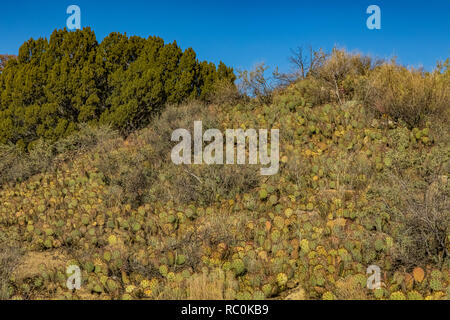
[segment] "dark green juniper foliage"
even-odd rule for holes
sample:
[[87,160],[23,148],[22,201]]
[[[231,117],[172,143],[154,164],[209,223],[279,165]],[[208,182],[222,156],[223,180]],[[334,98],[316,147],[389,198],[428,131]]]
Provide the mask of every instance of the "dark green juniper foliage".
[[54,31],[49,40],[41,38],[36,40],[32,39],[23,44],[16,59],[12,59],[4,68],[0,74],[0,143],[13,143],[24,149],[29,148],[40,138],[55,141],[77,131],[80,123],[99,124],[108,124],[126,134],[135,129],[146,125],[154,114],[159,112],[166,103],[178,103],[191,99],[206,99],[218,81],[227,81],[233,84],[235,79],[234,71],[221,63],[217,68],[213,63],[199,62],[194,51],[190,48],[184,51],[175,43],[165,44],[161,38],[153,37],[146,39],[113,33],[98,44],[94,32],[88,28],[74,32],[63,30]]

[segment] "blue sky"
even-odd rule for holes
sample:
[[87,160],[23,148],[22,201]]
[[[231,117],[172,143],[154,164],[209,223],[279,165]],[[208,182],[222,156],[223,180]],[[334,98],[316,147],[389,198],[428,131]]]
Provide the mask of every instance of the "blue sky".
[[[0,26],[0,53],[16,54],[21,44],[30,38],[48,37],[54,29],[65,28],[67,16],[66,10],[69,5],[76,4],[81,8],[82,26],[89,26],[95,31],[99,41],[111,32],[116,31],[142,36],[157,35],[169,42],[175,40],[182,48],[193,47],[200,59],[217,62],[221,60],[236,68],[249,68],[256,63],[265,62],[271,66],[278,66],[287,72],[289,65],[287,59],[291,49],[301,45],[320,47],[328,50],[335,45],[381,57],[397,56],[400,63],[431,69],[437,61],[450,57],[450,0],[428,0],[424,1],[410,0],[312,0],[308,1],[222,0],[175,1],[129,0],[125,1],[107,0],[41,0],[22,0],[18,2],[6,1],[1,5]],[[367,7],[373,3],[381,7],[382,30],[368,30],[365,22],[369,16],[366,12]]]

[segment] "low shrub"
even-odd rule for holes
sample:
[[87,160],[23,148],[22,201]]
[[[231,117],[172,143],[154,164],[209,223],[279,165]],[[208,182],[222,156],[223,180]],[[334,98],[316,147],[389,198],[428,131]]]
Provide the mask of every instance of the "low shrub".
[[259,63],[251,70],[247,70],[239,71],[239,77],[238,75],[240,89],[243,94],[256,99],[260,103],[265,104],[269,104],[273,101],[274,86],[271,81],[267,76],[266,78],[266,72],[270,68],[263,63]]
[[189,203],[194,202],[203,205],[208,205],[219,199],[232,199],[237,195],[247,192],[260,184],[259,169],[254,166],[247,165],[243,166],[209,165],[200,165],[193,167],[169,165],[160,172],[159,181],[153,187],[151,191],[154,198],[164,199],[178,203]]
[[342,104],[349,100],[353,99],[358,83],[358,79],[368,76],[373,69],[381,63],[381,61],[358,53],[349,53],[344,49],[334,48],[330,54],[326,54],[322,50],[314,52],[315,57],[315,62],[308,70],[307,77],[301,77],[295,86],[305,98],[313,105],[320,105],[331,102]]
[[57,162],[73,159],[77,155],[86,152],[92,149],[103,142],[117,137],[116,133],[108,127],[92,127],[84,124],[79,131],[68,137],[51,144],[41,139],[36,141],[29,146],[29,151],[25,151],[18,145],[0,145],[0,187],[6,183],[15,183],[24,181],[34,175],[48,171],[55,166]]
[[397,244],[396,256],[401,265],[410,266],[425,265],[429,263],[441,265],[449,262],[450,254],[449,250],[450,220],[449,208],[450,204],[450,184],[448,179],[449,155],[449,147],[440,145],[422,153],[411,154],[404,150],[397,150],[392,153],[392,169],[388,170],[383,180],[379,178],[381,191],[384,195],[383,201],[391,219],[391,233]]

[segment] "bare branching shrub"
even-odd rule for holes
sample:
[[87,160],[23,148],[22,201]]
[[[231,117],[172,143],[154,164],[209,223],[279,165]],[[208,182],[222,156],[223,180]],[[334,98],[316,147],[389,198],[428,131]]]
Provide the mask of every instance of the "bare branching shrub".
[[270,68],[263,63],[260,63],[255,66],[253,70],[249,71],[245,70],[243,71],[239,71],[238,79],[240,80],[239,86],[242,93],[248,95],[257,99],[261,103],[265,104],[269,104],[272,102],[273,96],[274,87],[270,80],[266,75],[266,71]]
[[376,189],[378,189],[383,198],[379,202],[382,206],[382,210],[389,214],[390,220],[389,232],[396,242],[395,255],[400,265],[410,267],[420,265],[435,264],[442,265],[450,262],[449,248],[450,222],[450,185],[448,177],[449,170],[450,152],[448,145],[440,145],[429,150],[425,150],[421,153],[412,153],[407,150],[402,149],[403,142],[399,141],[396,145],[397,149],[389,153],[388,157],[392,160],[392,167],[383,174],[383,178],[379,177]]
[[307,51],[300,47],[296,49],[291,51],[292,54],[289,60],[293,65],[297,67],[299,76],[302,79],[306,78],[309,73],[313,72],[323,65],[326,60],[327,56],[323,49],[315,50],[310,46]]
[[197,103],[192,104],[178,107],[170,106],[161,114],[152,127],[141,132],[138,139],[142,140],[143,145],[149,145],[153,150],[146,155],[148,162],[152,163],[152,168],[156,171],[157,179],[152,181],[149,195],[151,199],[164,199],[168,201],[172,200],[178,203],[189,203],[195,201],[206,204],[213,202],[217,197],[228,198],[233,197],[238,193],[247,191],[256,186],[259,180],[258,168],[251,166],[210,166],[206,165],[186,166],[175,166],[171,160],[171,150],[175,144],[171,140],[172,133],[178,128],[185,128],[193,132],[194,121],[202,121],[204,131],[214,128],[220,128],[221,126],[217,111],[213,108]]
[[132,153],[126,152],[115,151],[100,156],[96,165],[103,174],[106,184],[110,186],[109,193],[109,197],[108,201],[109,205],[119,205],[127,203],[138,206],[142,203],[145,192],[154,178],[150,165],[145,163],[145,155],[141,152],[136,152]]
[[321,87],[330,93],[333,100],[341,104],[345,102],[347,99],[352,97],[351,92],[351,88],[345,85],[345,82],[352,78],[365,75],[372,69],[372,59],[358,54],[349,53],[342,49],[334,48],[332,52],[322,63],[311,70],[310,71],[309,76],[319,81]]
[[142,141],[142,144],[146,144],[150,145],[154,152],[155,161],[159,160],[165,162],[169,162],[171,150],[175,144],[171,141],[172,133],[179,128],[192,129],[195,121],[202,121],[203,129],[206,130],[213,128],[219,128],[219,122],[217,118],[217,111],[212,107],[208,107],[204,104],[200,102],[192,102],[188,104],[179,106],[175,105],[170,105],[156,118],[152,122],[151,126],[137,133],[138,139]]
[[105,152],[100,152],[96,164],[97,167],[104,176],[105,181],[109,187],[109,205],[128,203],[138,207],[145,199],[150,189],[156,182],[160,169],[165,165],[171,161],[170,155],[173,144],[170,139],[173,131],[179,128],[188,128],[193,126],[194,121],[205,119],[205,125],[209,125],[206,108],[203,104],[194,102],[183,106],[169,106],[157,117],[153,119],[152,125],[147,128],[135,133],[128,137],[127,141],[128,147],[122,149],[118,148]]
[[154,122],[152,126],[130,137],[128,148],[100,154],[96,165],[104,175],[106,183],[110,186],[111,206],[115,200],[121,203],[128,203],[138,206],[144,201],[164,200],[179,203],[185,203],[196,202],[204,204],[212,203],[218,198],[233,198],[237,193],[245,192],[255,187],[259,182],[259,169],[254,166],[210,166],[206,165],[190,166],[177,166],[172,163],[171,152],[175,144],[171,140],[172,134],[176,129],[183,128],[193,131],[194,121],[202,121],[204,130],[220,127],[219,120],[213,107],[209,108],[199,102],[183,106],[169,106]]

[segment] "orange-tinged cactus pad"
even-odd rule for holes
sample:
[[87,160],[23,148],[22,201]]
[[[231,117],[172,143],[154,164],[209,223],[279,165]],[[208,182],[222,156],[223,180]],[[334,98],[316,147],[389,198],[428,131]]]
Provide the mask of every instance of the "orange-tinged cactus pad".
[[420,283],[424,280],[425,274],[424,270],[421,268],[420,267],[416,267],[413,271],[413,276],[415,281]]

